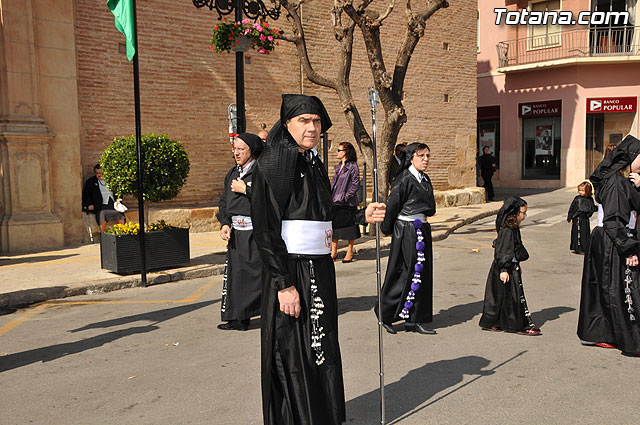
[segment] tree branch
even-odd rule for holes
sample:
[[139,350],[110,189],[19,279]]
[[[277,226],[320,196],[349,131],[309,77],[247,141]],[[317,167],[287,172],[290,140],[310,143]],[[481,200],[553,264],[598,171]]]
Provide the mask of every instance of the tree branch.
[[421,12],[415,13],[412,11],[410,0],[406,1],[407,30],[403,41],[401,47],[398,52],[394,69],[393,78],[392,91],[402,97],[404,84],[409,63],[416,46],[423,35],[426,27],[426,21],[439,9],[449,7],[448,0],[427,0],[427,8]]
[[297,2],[291,3],[287,0],[281,0],[280,3],[282,7],[286,9],[288,13],[287,18],[292,24],[293,28],[293,34],[292,41],[295,44],[298,56],[300,59],[305,73],[308,79],[314,83],[319,85],[337,90],[338,83],[316,72],[311,64],[307,49],[304,31],[300,16],[298,12],[301,2],[298,0]]
[[391,0],[391,1],[389,4],[387,9],[379,19],[378,17],[377,23],[379,26],[383,24],[382,23],[390,14],[393,10],[395,5],[395,0]]

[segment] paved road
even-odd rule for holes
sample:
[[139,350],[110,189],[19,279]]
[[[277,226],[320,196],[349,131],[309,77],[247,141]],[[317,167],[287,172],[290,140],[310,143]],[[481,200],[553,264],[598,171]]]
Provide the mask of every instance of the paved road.
[[[529,196],[530,212],[521,233],[532,258],[523,265],[525,291],[534,320],[545,335],[534,337],[481,331],[477,324],[481,312],[485,281],[492,257],[493,217],[465,227],[434,245],[436,282],[434,302],[436,337],[399,332],[395,337],[384,333],[387,424],[512,424],[517,423],[590,424],[604,421],[615,424],[637,423],[638,412],[640,360],[621,356],[617,350],[581,347],[575,335],[582,257],[568,253],[569,227],[564,220],[573,191]],[[68,299],[56,304],[46,304],[0,317],[0,377],[4,393],[0,399],[0,424],[235,424],[261,424],[259,378],[259,324],[256,320],[248,332],[218,332],[221,277],[214,277]],[[378,353],[377,325],[370,307],[375,303],[375,262],[370,254],[351,264],[337,263],[341,334],[348,424],[379,424]]]

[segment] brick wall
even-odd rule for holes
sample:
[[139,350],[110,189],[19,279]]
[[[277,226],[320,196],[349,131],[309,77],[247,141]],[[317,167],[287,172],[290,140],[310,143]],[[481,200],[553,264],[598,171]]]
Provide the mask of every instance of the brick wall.
[[[224,176],[233,163],[228,140],[227,106],[235,101],[235,55],[210,53],[208,46],[212,27],[218,16],[207,8],[197,9],[188,1],[159,0],[155,2],[138,2],[138,29],[141,91],[142,131],[164,133],[184,144],[192,163],[190,175],[180,195],[167,205],[216,205]],[[412,57],[405,87],[405,103],[408,119],[399,137],[402,142],[425,141],[432,147],[432,161],[429,172],[437,189],[475,185],[475,175],[451,182],[451,169],[462,166],[473,167],[475,162],[476,60],[476,1],[454,0],[449,8],[440,11],[429,20],[428,29]],[[118,48],[125,38],[113,27],[113,16],[106,7],[96,7],[94,0],[76,0],[76,34],[78,69],[78,96],[81,115],[82,167],[85,177],[92,175],[92,167],[113,138],[134,134],[132,66]],[[245,87],[248,131],[257,132],[263,122],[269,129],[278,117],[281,93],[317,94],[325,103],[334,122],[330,137],[334,146],[341,141],[353,141],[335,93],[301,79],[299,64],[292,46],[282,42],[271,55],[261,55],[251,50],[246,54]],[[329,11],[332,2],[324,0],[305,3],[302,12],[306,22],[305,32],[310,36],[309,47],[314,67],[324,75],[334,76],[338,45],[330,28]],[[360,33],[356,29],[351,89],[364,121],[369,127],[371,120],[366,89],[373,84]],[[393,70],[404,9],[399,7],[384,24],[382,31],[387,70]],[[283,16],[273,27],[289,30],[288,23]],[[330,165],[335,164],[335,151],[330,152]],[[449,103],[444,102],[444,94],[449,95]],[[443,43],[449,43],[449,50],[443,49]]]

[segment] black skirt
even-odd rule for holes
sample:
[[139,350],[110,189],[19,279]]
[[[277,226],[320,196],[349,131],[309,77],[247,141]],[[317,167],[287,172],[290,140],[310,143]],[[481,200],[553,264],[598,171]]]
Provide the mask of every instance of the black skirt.
[[487,280],[486,285],[482,316],[479,323],[481,327],[486,328],[498,327],[506,331],[524,331],[535,328],[527,305],[522,282],[522,277],[519,263],[514,263],[508,271],[509,275],[509,281],[505,284],[499,279],[500,271],[496,261],[493,261]]
[[355,217],[357,212],[357,207],[343,206],[336,205],[335,210],[335,216],[332,222],[333,232],[333,239],[352,240],[359,239],[361,235],[359,227],[356,223]]
[[631,274],[631,282],[629,288],[635,320],[631,320],[626,302],[626,293],[625,274],[627,269],[625,257],[620,256],[614,244],[602,227],[595,227],[591,235],[590,242],[585,255],[582,280],[580,307],[578,323],[578,336],[582,341],[595,343],[604,342],[617,346],[620,350],[631,353],[640,353],[640,316],[638,312],[640,304],[640,286],[638,272],[638,267],[629,267]]
[[[338,425],[345,421],[345,401],[341,359],[338,335],[338,312],[334,265],[330,255],[314,256],[290,255],[288,263],[289,275],[300,296],[301,314],[296,318],[286,315],[279,310],[276,292],[271,287],[269,274],[262,275],[265,286],[262,315],[262,377],[264,425]],[[316,297],[320,298],[322,306],[317,325],[321,334],[320,345],[317,349],[312,347],[314,327],[310,309]]]
[[223,321],[243,320],[260,315],[261,303],[261,286],[262,264],[253,236],[253,231],[232,229],[231,238],[228,244],[221,303],[221,317]]
[[[399,315],[402,311],[407,296],[411,288],[417,256],[416,244],[417,240],[416,230],[412,222],[397,220],[394,227],[387,268],[381,292],[382,302],[382,322],[390,324],[403,319]],[[422,230],[425,245],[424,252],[425,259],[421,276],[422,281],[413,301],[413,306],[409,312],[409,318],[405,321],[413,323],[428,323],[433,321],[433,261],[431,228],[429,223],[423,223]]]
[[577,253],[584,253],[586,250],[589,242],[590,234],[590,225],[589,218],[578,216],[572,220],[571,240],[569,249]]

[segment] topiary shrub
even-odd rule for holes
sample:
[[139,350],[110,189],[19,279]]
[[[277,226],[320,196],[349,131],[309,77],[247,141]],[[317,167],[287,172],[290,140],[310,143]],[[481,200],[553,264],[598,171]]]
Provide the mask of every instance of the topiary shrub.
[[[142,148],[144,156],[143,177],[143,197],[145,201],[157,202],[171,199],[177,196],[185,182],[189,172],[190,164],[187,153],[181,143],[173,140],[165,135],[152,134],[141,135]],[[136,137],[133,135],[128,137],[117,139],[107,148],[101,157],[100,162],[103,172],[103,177],[108,186],[116,196],[132,195],[138,198]]]

